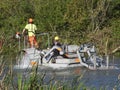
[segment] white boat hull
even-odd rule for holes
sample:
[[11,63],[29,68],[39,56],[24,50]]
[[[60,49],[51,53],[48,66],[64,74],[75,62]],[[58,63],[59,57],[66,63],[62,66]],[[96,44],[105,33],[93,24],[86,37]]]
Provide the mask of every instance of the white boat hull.
[[[42,68],[44,67],[45,68],[58,69],[64,69],[74,67],[81,67],[83,65],[79,64],[70,64],[72,65],[66,64],[60,64],[50,63],[46,64],[48,63],[44,64],[38,65],[39,68],[43,67]],[[14,69],[31,69],[33,67],[35,66],[27,65],[22,66],[24,65],[16,65],[15,64]]]

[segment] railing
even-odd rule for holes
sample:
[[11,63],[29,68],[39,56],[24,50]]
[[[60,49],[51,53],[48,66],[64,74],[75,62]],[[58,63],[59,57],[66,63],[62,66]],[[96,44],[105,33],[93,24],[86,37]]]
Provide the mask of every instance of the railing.
[[[19,45],[18,43],[19,47],[19,50],[23,49],[22,48],[23,46],[24,49],[28,47],[28,38],[27,40],[28,36],[27,35],[25,36],[21,36],[17,34],[16,33],[16,37],[19,41]],[[36,35],[37,37],[41,36],[45,36],[46,34],[47,38],[48,46],[46,47],[50,48],[50,37],[49,33],[37,33]]]

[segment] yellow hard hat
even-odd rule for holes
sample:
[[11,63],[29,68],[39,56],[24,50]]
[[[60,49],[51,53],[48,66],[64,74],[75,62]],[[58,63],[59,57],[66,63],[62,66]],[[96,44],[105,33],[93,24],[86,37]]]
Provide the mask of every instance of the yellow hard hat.
[[57,36],[55,36],[54,40],[58,40],[61,39]]
[[31,18],[29,18],[29,23],[32,23],[33,21],[33,19]]

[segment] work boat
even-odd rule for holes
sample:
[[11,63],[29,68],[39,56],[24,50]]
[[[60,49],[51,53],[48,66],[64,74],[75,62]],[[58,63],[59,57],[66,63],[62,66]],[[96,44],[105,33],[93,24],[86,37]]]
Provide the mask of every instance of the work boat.
[[17,60],[17,65],[14,66],[15,69],[19,69],[32,68],[33,66],[37,66],[43,68],[43,67],[46,68],[59,69],[63,69],[73,67],[85,67],[89,69],[106,69],[107,67],[107,66],[104,60],[101,58],[97,56],[96,50],[94,45],[84,44],[80,45],[82,46],[72,45],[67,45],[64,49],[58,46],[54,46],[49,50],[45,49],[47,50],[38,50],[34,48],[30,48],[24,49],[20,52],[22,53],[20,56]]

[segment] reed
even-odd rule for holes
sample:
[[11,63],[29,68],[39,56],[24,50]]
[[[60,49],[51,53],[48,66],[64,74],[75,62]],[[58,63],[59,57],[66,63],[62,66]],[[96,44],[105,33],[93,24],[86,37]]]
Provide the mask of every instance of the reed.
[[2,76],[2,78],[0,81],[0,89],[2,89],[4,85],[3,84],[3,80],[4,82],[5,74],[3,77],[2,75],[3,73],[4,67],[3,69],[4,65],[2,58],[1,56],[0,61],[0,78]]

